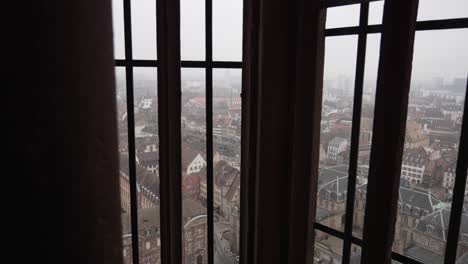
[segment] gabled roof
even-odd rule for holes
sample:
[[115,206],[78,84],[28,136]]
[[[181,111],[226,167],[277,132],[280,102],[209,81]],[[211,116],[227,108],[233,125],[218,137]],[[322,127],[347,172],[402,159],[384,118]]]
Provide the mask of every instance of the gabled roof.
[[196,157],[199,154],[206,160],[204,152],[200,150],[197,150],[193,148],[195,146],[184,143],[182,143],[182,151],[181,149],[182,157],[182,171],[185,172],[190,164]]

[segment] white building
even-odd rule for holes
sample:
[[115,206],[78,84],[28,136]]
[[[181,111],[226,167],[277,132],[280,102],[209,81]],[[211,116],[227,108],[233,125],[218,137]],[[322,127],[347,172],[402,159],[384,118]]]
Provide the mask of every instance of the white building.
[[150,99],[143,99],[140,103],[139,107],[143,109],[150,109],[152,104],[152,100]]
[[198,153],[195,157],[190,163],[187,167],[186,175],[187,174],[197,173],[201,171],[203,167],[204,167],[208,164],[206,162],[200,153]]
[[425,169],[426,160],[428,156],[423,148],[417,148],[419,149],[409,150],[405,151],[402,162],[401,173],[401,178],[405,179],[412,185],[416,184],[420,184],[423,182],[423,178]]
[[340,137],[336,137],[328,143],[328,146],[327,157],[329,160],[338,161],[338,155],[346,150],[348,146],[348,141],[345,139]]
[[[450,193],[453,193],[453,190],[455,183],[456,170],[453,168],[448,168],[444,173],[443,179],[443,183],[442,184],[444,188],[448,189]],[[466,182],[465,191],[465,195],[467,195],[468,193],[468,181]]]

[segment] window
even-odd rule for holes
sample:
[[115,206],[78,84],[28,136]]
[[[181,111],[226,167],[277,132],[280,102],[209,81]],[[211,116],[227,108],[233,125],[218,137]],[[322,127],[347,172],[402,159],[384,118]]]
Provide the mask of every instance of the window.
[[[122,208],[123,239],[128,246],[124,252],[124,263],[135,263],[140,260],[143,264],[149,259],[155,259],[159,262],[159,248],[160,232],[152,232],[152,229],[159,230],[159,177],[158,164],[159,160],[158,121],[157,68],[143,67],[138,67],[132,59],[156,59],[156,46],[155,13],[150,10],[155,10],[155,1],[148,0],[140,1],[127,1],[113,0],[114,26],[114,41],[116,64],[116,72],[120,161],[120,181]],[[138,243],[134,244],[140,236],[144,236],[146,240],[144,247],[148,251],[139,259]],[[132,34],[129,42],[124,36],[130,36],[130,32],[125,30],[125,24],[131,24]],[[132,6],[130,18],[123,14]],[[129,47],[133,47],[133,55],[127,51]],[[121,59],[126,59],[132,63],[127,64]],[[151,243],[155,243],[158,247],[151,248]],[[134,227],[137,227],[138,234],[134,234]]]
[[[418,214],[413,215],[422,221],[411,231],[417,234],[420,230],[435,239],[440,239],[444,246],[447,238],[434,233],[435,228],[447,232],[452,200],[450,195],[453,191],[453,186],[444,186],[442,176],[437,181],[437,166],[442,171],[455,170],[456,162],[460,140],[461,126],[447,117],[441,119],[443,110],[449,108],[463,108],[465,96],[468,64],[464,58],[468,58],[468,41],[465,37],[468,33],[468,29],[450,29],[448,30],[429,30],[416,32],[414,48],[412,79],[408,108],[407,125],[405,141],[412,144],[405,144],[404,155],[417,156],[422,159],[426,166],[433,169],[426,171],[426,176],[423,183],[418,183],[413,186],[404,187],[401,191],[403,202],[415,207],[424,207],[424,200],[429,201],[424,209],[430,212],[430,216],[422,217]],[[429,250],[437,256],[432,263],[442,263],[445,255],[445,247],[430,247],[424,243],[412,242],[398,233],[411,227],[398,222],[396,229],[394,245],[395,251],[417,259],[423,257],[418,255],[420,251]],[[450,139],[444,137],[439,132],[445,129],[451,129]],[[419,196],[419,199],[405,200],[405,196],[410,193]],[[438,122],[445,121],[443,127],[433,125]],[[430,156],[435,152],[440,153],[435,158]],[[417,173],[411,173],[412,177],[418,177]],[[453,51],[455,52],[445,52],[441,55],[442,50]],[[398,241],[404,246],[395,246]],[[438,217],[433,218],[428,221],[434,214]],[[426,231],[421,227],[426,224]],[[414,168],[410,171],[417,172]],[[423,129],[424,125],[429,129]]]
[[[366,197],[368,171],[362,169],[369,167],[370,148],[372,136],[366,138],[361,135],[366,132],[372,133],[375,90],[379,58],[380,36],[384,1],[372,1],[359,4],[330,1],[327,10],[325,61],[322,116],[321,143],[320,148],[329,151],[320,157],[320,167],[317,196],[329,195],[327,187],[336,192],[347,191],[341,204],[335,203],[337,210],[331,211],[318,201],[315,228],[321,231],[315,241],[315,263],[327,262],[348,263],[355,258],[352,243],[361,243]],[[448,188],[442,186],[440,177],[435,177],[438,183],[428,183],[431,173],[442,173],[428,170],[432,166],[440,168],[448,165],[448,170],[455,170],[458,151],[461,124],[468,72],[466,47],[468,43],[466,30],[468,14],[466,8],[458,9],[466,4],[456,0],[446,1],[421,0],[419,4],[418,21],[441,19],[427,24],[418,22],[414,51],[414,63],[408,115],[408,124],[406,133],[405,154],[420,155],[409,160],[418,169],[402,167],[402,176],[418,177],[417,181],[413,180],[411,186],[402,182],[398,214],[398,219],[411,212],[409,208],[417,207],[422,209],[413,210],[413,214],[407,216],[408,221],[397,221],[394,244],[394,258],[402,263],[419,263],[420,258],[411,253],[421,251],[413,248],[414,244],[412,237],[426,217],[430,217],[432,212],[438,210],[442,223],[450,218],[451,195],[453,186]],[[459,123],[453,120],[446,122],[453,135],[451,139],[443,138],[442,134],[435,132],[441,129],[439,122],[430,109],[434,104],[440,108],[433,112],[442,112],[442,108],[460,108]],[[330,141],[335,140],[339,136],[349,141],[348,152],[357,149],[355,157],[350,152],[340,158],[336,151],[332,154]],[[444,260],[445,242],[441,245],[424,248]],[[422,208],[419,204],[424,198],[436,208]],[[360,126],[359,136],[352,133],[352,126],[357,122]],[[425,152],[410,152],[409,149],[424,149]],[[330,244],[332,248],[325,256],[323,248],[330,248]],[[348,128],[343,124],[346,119],[351,121]],[[408,200],[415,191],[418,198]],[[447,232],[449,223],[445,223],[443,232]],[[329,243],[331,235],[338,243]],[[459,246],[460,253],[466,251]],[[343,165],[335,164],[338,160]],[[463,213],[462,222],[466,218]],[[450,155],[450,162],[446,161]],[[339,56],[341,52],[346,55]]]
[[[180,0],[181,96],[180,137],[182,196],[182,238],[183,263],[204,263],[215,256],[223,255],[234,261],[239,254],[240,226],[239,215],[245,209],[240,207],[240,147],[242,120],[241,82],[242,78],[242,1],[210,0]],[[317,190],[316,239],[314,247],[316,263],[350,263],[351,259],[360,259],[372,138],[384,0],[364,1],[323,1],[328,13],[325,33],[326,45],[321,129],[319,185]],[[405,155],[423,157],[423,164],[409,157],[402,173],[411,183],[402,179],[393,257],[401,263],[420,263],[412,248],[416,244],[409,242],[426,220],[435,228],[429,232],[424,229],[421,235],[434,235],[439,227],[432,223],[443,219],[445,233],[449,228],[447,221],[454,210],[450,206],[455,186],[440,186],[440,175],[456,169],[456,157],[459,152],[468,65],[466,8],[461,0],[452,0],[442,5],[433,1],[421,0],[414,51],[414,65],[406,135]],[[120,175],[124,245],[128,246],[123,253],[125,263],[139,263],[138,237],[151,227],[159,230],[160,202],[159,177],[160,145],[158,77],[157,31],[156,0],[113,0],[114,32],[119,133]],[[152,259],[160,259],[160,232],[148,232],[149,241],[144,244]],[[445,243],[424,248],[444,258]],[[443,9],[436,18],[427,10]],[[424,200],[431,208],[413,203]],[[459,245],[459,252],[465,252],[465,245]],[[462,217],[462,225],[466,220],[466,212]],[[410,168],[411,163],[422,170]],[[150,242],[156,242],[153,250]],[[226,238],[229,243],[221,245]]]
[[434,227],[431,225],[427,225],[426,228],[426,233],[430,235],[434,232]]
[[[182,68],[181,73],[181,147],[182,213],[183,249],[188,248],[189,255],[185,255],[183,263],[188,263],[192,259],[201,262],[217,254],[232,259],[239,255],[239,211],[240,173],[241,87],[242,33],[242,1],[209,0],[205,1],[180,0],[180,36]],[[132,234],[133,227],[143,228],[156,227],[159,231],[159,145],[158,108],[159,104],[157,76],[158,69],[156,0],[113,0],[114,39],[116,66],[117,95],[121,161],[121,184],[124,238],[129,242],[129,249],[137,252],[134,256],[125,253],[124,263],[144,263],[147,258],[138,257],[138,234]],[[153,239],[157,246],[150,253],[152,259],[160,259],[160,232],[151,232],[152,239],[144,245],[148,250]],[[218,243],[222,232],[229,232],[228,252],[217,252],[212,243]],[[194,246],[190,241],[192,231],[197,235],[197,250],[192,252]],[[129,102],[125,101],[127,97],[133,99]],[[220,207],[219,212],[212,209]]]

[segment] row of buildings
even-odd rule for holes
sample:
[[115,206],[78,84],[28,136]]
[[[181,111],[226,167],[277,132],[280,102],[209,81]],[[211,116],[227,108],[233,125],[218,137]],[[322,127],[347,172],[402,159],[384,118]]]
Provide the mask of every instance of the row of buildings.
[[[443,263],[450,213],[450,199],[441,200],[429,190],[411,186],[407,180],[402,179],[399,191],[398,212],[393,248],[395,252],[408,255],[425,263]],[[344,165],[338,165],[327,168],[321,168],[319,175],[316,221],[338,230],[343,230],[346,216],[346,204],[348,181],[348,167]],[[367,188],[367,184],[357,185],[355,204],[353,215],[353,232],[355,236],[361,237],[364,222]],[[468,253],[468,206],[463,213],[461,225],[458,256],[459,258]],[[317,237],[317,242],[330,240],[327,234],[323,234]],[[327,251],[334,251],[328,247]]]
[[[398,213],[393,250],[419,260],[424,263],[443,263],[450,212],[451,199],[453,192],[463,109],[463,102],[465,98],[466,78],[454,80],[452,84],[446,84],[440,78],[427,82],[413,83],[409,99],[404,149],[401,170],[401,182],[398,205]],[[352,124],[352,110],[353,95],[342,91],[336,84],[324,90],[324,101],[322,110],[319,184],[317,204],[317,221],[338,230],[344,230],[348,177],[348,166],[350,159],[350,144]],[[353,223],[354,235],[358,237],[362,235],[370,155],[371,155],[374,102],[372,96],[363,98],[360,132],[355,209],[353,213]],[[316,263],[341,263],[341,243],[331,243],[332,237],[319,232],[316,245]],[[468,263],[468,203],[463,214],[459,240],[458,263]],[[359,262],[360,248],[352,246],[351,262]],[[465,201],[468,201],[468,182],[465,188]],[[365,89],[364,94],[372,94],[372,89]]]
[[[206,171],[206,130],[204,117],[205,113],[205,97],[194,96],[184,100],[182,112],[182,166],[183,226],[183,240],[184,264],[207,264],[207,226],[206,203],[207,192]],[[224,247],[226,252],[237,256],[239,248],[239,233],[240,157],[240,97],[220,97],[215,100],[214,129],[213,137],[215,150],[213,163],[214,181],[214,207],[217,218],[221,219],[225,227],[222,234],[222,240],[229,242]],[[159,143],[157,127],[157,105],[155,97],[142,96],[135,107],[135,153],[137,185],[137,196],[140,262],[145,263],[160,263],[159,182]],[[132,263],[130,209],[130,196],[129,167],[126,122],[126,111],[119,111],[118,115],[120,138],[119,147],[120,153],[120,184],[122,215],[123,247],[123,254],[125,263]],[[120,104],[124,105],[123,100],[117,100]]]

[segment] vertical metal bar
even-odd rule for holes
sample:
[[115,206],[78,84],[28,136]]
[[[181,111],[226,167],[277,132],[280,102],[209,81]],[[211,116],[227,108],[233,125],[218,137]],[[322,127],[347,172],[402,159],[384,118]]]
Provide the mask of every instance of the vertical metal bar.
[[400,174],[405,134],[411,73],[418,0],[401,0],[397,1],[385,1],[383,20],[383,32],[381,38],[380,56],[374,115],[374,122],[367,195],[365,214],[363,238],[364,245],[362,253],[361,263],[367,263],[372,264],[377,263],[388,264],[391,260],[392,248],[397,212],[397,208]]
[[359,147],[359,140],[361,121],[362,100],[364,76],[365,69],[366,51],[367,34],[365,30],[368,22],[369,4],[368,2],[361,4],[358,41],[357,54],[357,61],[355,79],[355,87],[354,94],[352,126],[351,140],[350,159],[348,177],[346,208],[346,215],[344,233],[344,240],[342,260],[342,264],[347,264],[350,262],[351,242],[352,236],[354,208],[356,182]]
[[205,39],[205,53],[207,66],[206,70],[206,136],[207,140],[206,144],[207,158],[207,228],[208,232],[207,236],[208,252],[208,264],[214,264],[214,229],[213,218],[214,220],[213,211],[213,190],[214,186],[213,179],[213,119],[212,115],[213,111],[213,103],[212,99],[213,95],[213,86],[212,49],[212,0],[205,0]]
[[181,162],[181,80],[180,57],[180,1],[166,0],[157,0],[157,45],[159,65],[158,70],[158,82],[159,144],[160,154],[159,158],[161,207],[161,260],[163,264],[174,264],[182,262],[182,223]]
[[124,27],[125,41],[126,79],[127,107],[128,143],[129,165],[130,200],[131,216],[132,246],[132,252],[133,264],[138,264],[139,262],[138,217],[138,208],[137,187],[135,157],[135,141],[134,108],[133,83],[133,68],[131,64],[132,59],[132,42],[131,19],[131,0],[123,0],[124,8]]
[[467,79],[467,86],[465,95],[464,112],[462,124],[460,143],[457,162],[456,175],[453,193],[450,221],[448,232],[445,256],[445,264],[455,263],[456,260],[458,243],[461,221],[463,211],[465,187],[466,187],[468,164],[468,97],[468,77]]

